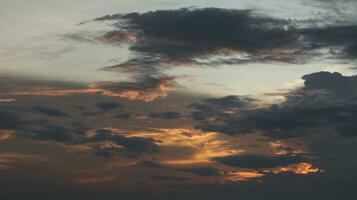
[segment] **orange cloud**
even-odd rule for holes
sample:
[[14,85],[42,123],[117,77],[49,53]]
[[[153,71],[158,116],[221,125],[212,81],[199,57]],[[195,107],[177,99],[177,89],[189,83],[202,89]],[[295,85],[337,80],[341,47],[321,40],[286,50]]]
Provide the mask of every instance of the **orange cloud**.
[[269,172],[275,174],[277,174],[287,172],[292,172],[296,174],[307,175],[305,174],[316,173],[321,173],[325,171],[323,170],[315,167],[314,168],[312,164],[303,162],[304,163],[299,163],[295,165],[286,166],[273,169],[267,172]]
[[[170,77],[166,77],[168,78],[159,79],[152,85],[144,85],[147,83],[143,83],[143,88],[140,82],[136,83],[132,83],[127,87],[128,83],[112,82],[100,82],[94,83],[87,88],[77,89],[64,89],[48,88],[36,89],[28,91],[15,92],[11,95],[24,96],[61,96],[74,95],[87,94],[94,95],[96,94],[105,96],[118,97],[130,100],[139,100],[147,102],[151,102],[158,99],[162,99],[168,96],[168,92],[172,90],[175,86],[174,80]],[[121,84],[127,84],[122,86]]]
[[132,131],[128,132],[121,129],[105,128],[115,134],[122,134],[128,137],[153,138],[161,149],[167,149],[174,148],[186,150],[188,149],[192,152],[184,154],[177,152],[177,155],[172,155],[172,152],[166,155],[164,151],[160,153],[162,156],[158,162],[162,164],[173,165],[187,165],[203,163],[212,163],[211,158],[215,157],[232,155],[236,155],[244,151],[240,149],[237,149],[232,138],[231,137],[214,132],[204,132],[193,129],[177,129],[173,128],[169,129],[153,129],[150,131]]
[[0,141],[2,141],[10,139],[12,136],[14,131],[10,130],[0,130]]
[[17,99],[10,98],[6,98],[4,99],[0,99],[0,103],[9,103],[17,101],[15,100]]

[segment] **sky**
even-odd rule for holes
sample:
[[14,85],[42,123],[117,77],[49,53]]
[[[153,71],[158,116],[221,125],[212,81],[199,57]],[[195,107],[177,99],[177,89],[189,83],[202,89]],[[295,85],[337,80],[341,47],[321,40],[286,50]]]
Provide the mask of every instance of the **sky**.
[[192,0],[188,1],[168,0],[78,0],[74,1],[36,0],[29,1],[11,0],[0,0],[0,195],[4,200],[81,199],[95,200],[138,199],[243,199],[351,199],[356,196],[357,164],[357,74],[357,24],[356,17],[357,2],[353,0],[220,0]]

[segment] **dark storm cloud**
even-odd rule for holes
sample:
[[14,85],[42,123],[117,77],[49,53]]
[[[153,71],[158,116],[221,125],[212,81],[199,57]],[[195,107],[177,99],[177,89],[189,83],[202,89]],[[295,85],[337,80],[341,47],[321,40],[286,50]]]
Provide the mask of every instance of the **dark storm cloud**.
[[324,27],[318,28],[309,28],[302,31],[302,35],[304,35],[312,48],[326,48],[330,49],[332,54],[341,58],[345,58],[352,59],[356,58],[357,52],[356,50],[357,40],[355,36],[357,33],[357,25],[340,25],[330,26],[332,25]]
[[177,112],[169,111],[167,112],[151,112],[149,116],[153,118],[168,119],[166,120],[173,119],[177,119],[181,118],[181,114]]
[[50,117],[69,117],[69,115],[63,112],[56,109],[50,107],[37,105],[38,106],[32,106],[31,111],[35,113],[38,113],[43,114]]
[[99,82],[94,85],[94,88],[101,90],[104,95],[111,96],[116,96],[124,98],[131,100],[140,100],[148,102],[167,97],[169,91],[176,87],[176,80],[175,82],[176,77],[170,76],[162,76],[140,75],[135,77],[133,81],[121,82]]
[[[280,139],[281,138],[301,137],[320,134],[337,134],[341,136],[357,136],[356,124],[357,114],[357,106],[356,102],[357,98],[357,76],[344,76],[338,73],[320,72],[303,76],[304,86],[286,95],[286,101],[279,105],[272,105],[268,107],[260,108],[242,108],[237,105],[237,110],[232,110],[229,104],[225,107],[223,105],[220,111],[214,107],[217,105],[204,104],[205,106],[194,104],[192,114],[193,117],[200,122],[196,127],[205,131],[216,131],[231,134],[242,134],[257,131],[261,131],[269,137]],[[226,112],[227,109],[232,112]]]
[[104,130],[100,130],[98,131],[97,131],[96,135],[88,139],[88,142],[92,142],[109,141],[115,142],[116,144],[124,146],[129,152],[140,153],[156,153],[160,152],[160,150],[158,146],[153,139],[142,138],[138,137],[127,137],[120,135],[115,135],[110,132],[111,131]]
[[[187,64],[195,63],[194,58],[216,55],[226,54],[234,51],[248,53],[251,59],[285,60],[284,55],[289,56],[282,51],[275,54],[281,54],[281,56],[276,56],[268,55],[268,51],[279,49],[295,49],[298,45],[299,36],[292,27],[289,21],[256,14],[251,10],[240,10],[215,8],[193,9],[184,8],[175,10],[161,10],[144,13],[138,13],[120,14],[98,18],[97,20],[118,20],[117,26],[119,31],[109,33],[103,37],[112,42],[110,43],[119,42],[134,37],[132,45],[130,49],[134,52],[138,53],[138,57],[118,67],[146,64],[170,63]],[[150,57],[150,59],[142,59],[141,55]],[[291,60],[295,60],[294,55],[290,55]]]
[[[110,15],[95,19],[101,21],[114,20],[117,30],[108,33],[101,38],[105,41],[113,44],[127,42],[131,45],[130,50],[135,54],[132,58],[125,62],[106,68],[111,69],[147,74],[153,74],[162,73],[167,67],[181,65],[212,65],[275,61],[291,63],[307,62],[315,57],[324,56],[317,50],[326,49],[330,50],[328,54],[341,59],[356,59],[356,26],[350,22],[337,19],[329,23],[324,23],[328,19],[292,20],[279,19],[256,14],[254,10],[241,10],[214,8],[205,8],[199,9],[183,8],[174,10],[161,10],[142,13],[134,13]],[[325,6],[338,2],[334,1],[319,1],[318,4],[325,2]],[[345,5],[353,1],[343,1]],[[322,21],[322,25],[315,25]]]
[[302,162],[306,162],[308,159],[305,158],[300,156],[286,155],[278,156],[273,156],[253,155],[239,155],[241,156],[236,156],[216,157],[212,159],[216,161],[230,166],[241,168],[250,168],[257,169],[268,168],[272,168],[294,164],[297,164]]
[[96,104],[96,107],[100,109],[105,112],[111,111],[122,107],[122,105],[116,102],[100,102]]

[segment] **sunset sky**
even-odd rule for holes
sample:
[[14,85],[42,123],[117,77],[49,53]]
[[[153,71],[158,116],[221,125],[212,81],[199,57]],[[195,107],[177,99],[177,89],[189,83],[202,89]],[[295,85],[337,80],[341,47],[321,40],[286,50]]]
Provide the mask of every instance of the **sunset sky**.
[[231,199],[238,200],[353,199],[357,194],[355,187],[357,183],[357,75],[357,1],[353,0],[180,0],[0,0],[0,200],[127,200],[144,199],[201,200]]

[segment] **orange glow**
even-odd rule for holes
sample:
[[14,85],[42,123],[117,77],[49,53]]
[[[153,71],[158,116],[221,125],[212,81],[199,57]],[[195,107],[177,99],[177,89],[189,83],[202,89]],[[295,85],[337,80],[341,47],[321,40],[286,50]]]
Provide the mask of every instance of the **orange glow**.
[[283,173],[290,172],[301,175],[304,175],[312,173],[320,173],[324,172],[324,170],[317,168],[313,167],[312,164],[308,163],[299,163],[299,164],[281,167],[271,169],[267,169],[263,171],[250,171],[246,172],[242,171],[234,172],[229,172],[224,175],[222,173],[222,177],[220,183],[234,182],[245,181],[252,179],[260,178],[263,177],[268,174],[278,174]]
[[9,98],[11,99],[0,99],[0,103],[9,103],[14,102],[17,100],[15,99]]
[[271,170],[270,173],[277,174],[287,172],[292,172],[296,174],[307,175],[305,174],[316,173],[320,173],[324,172],[324,170],[317,168],[313,167],[313,165],[309,163],[298,163],[300,164],[293,165],[277,168]]
[[258,171],[252,171],[248,172],[228,172],[225,176],[224,175],[220,181],[221,184],[232,182],[236,182],[247,181],[253,179],[261,178],[261,177],[265,176],[265,174],[257,172]]
[[284,149],[289,147],[289,146],[283,143],[279,140],[275,141],[269,142],[270,146],[274,148],[275,150],[275,154],[278,155],[285,155],[291,153],[297,154],[302,153],[303,153],[303,150],[296,149],[292,149],[292,151],[288,152],[288,151]]
[[0,130],[0,141],[2,141],[10,139],[12,137],[13,131],[9,130]]
[[11,94],[21,96],[62,96],[82,94],[92,94],[90,95],[96,94],[105,96],[118,97],[130,100],[139,100],[147,102],[150,102],[167,97],[168,93],[174,87],[173,83],[162,82],[157,88],[142,90],[126,89],[121,91],[117,91],[106,89],[101,89],[100,87],[107,83],[96,83],[91,85],[87,88],[79,89],[56,89],[50,88],[38,89],[29,91],[17,92]]
[[85,153],[93,151],[93,147],[89,144],[72,145],[68,145],[61,143],[56,143],[56,145],[63,149],[65,150],[63,151],[74,153]]
[[164,152],[162,157],[159,162],[163,164],[174,165],[186,165],[202,163],[210,163],[212,157],[216,157],[232,155],[236,155],[243,152],[243,150],[237,149],[232,144],[232,140],[228,137],[215,132],[202,132],[197,130],[191,129],[154,129],[151,131],[135,131],[127,132],[121,129],[107,128],[107,129],[116,134],[123,134],[127,137],[134,137],[153,138],[161,148],[176,148],[190,150],[190,153],[184,154],[184,155],[177,152],[177,156],[172,155],[165,157]]

